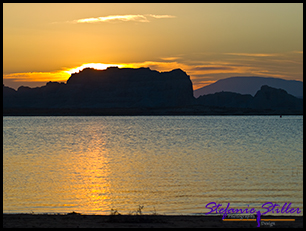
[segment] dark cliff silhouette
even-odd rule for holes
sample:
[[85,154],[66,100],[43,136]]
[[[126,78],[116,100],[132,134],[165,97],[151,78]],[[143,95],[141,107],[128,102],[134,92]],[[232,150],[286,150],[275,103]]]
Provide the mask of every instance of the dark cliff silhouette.
[[48,82],[45,86],[33,88],[20,86],[17,91],[3,86],[4,94],[3,104],[4,108],[124,108],[153,107],[171,107],[191,105],[194,99],[193,94],[192,83],[189,76],[183,71],[179,69],[173,70],[169,72],[163,72],[153,71],[148,68],[140,68],[136,69],[130,68],[124,68],[110,67],[105,70],[98,70],[87,68],[78,73],[73,73],[66,83]]
[[288,80],[276,78],[259,77],[253,76],[246,77],[233,77],[221,79],[214,83],[196,90],[194,92],[194,96],[197,98],[202,95],[213,94],[219,92],[233,92],[243,94],[249,94],[254,96],[261,86],[266,85],[274,88],[278,88],[286,90],[290,94],[299,98],[303,98],[303,82],[299,81],[292,80]]
[[87,68],[77,73],[72,74],[67,83],[49,82],[44,86],[33,88],[21,86],[17,91],[13,89],[3,85],[3,107],[4,115],[198,115],[221,114],[303,114],[302,100],[288,94],[285,90],[264,86],[253,96],[249,94],[247,95],[231,92],[221,92],[213,94],[205,95],[195,99],[193,95],[192,83],[189,76],[183,70],[177,69],[167,72],[160,72],[152,70],[148,68],[139,68],[137,69],[129,68],[110,67],[105,70],[98,70]]

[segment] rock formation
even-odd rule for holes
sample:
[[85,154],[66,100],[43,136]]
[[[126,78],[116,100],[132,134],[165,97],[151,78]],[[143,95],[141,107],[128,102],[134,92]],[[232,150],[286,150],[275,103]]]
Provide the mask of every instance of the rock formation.
[[265,85],[261,87],[261,88],[256,94],[249,104],[250,108],[258,109],[262,109],[281,110],[303,110],[303,100],[295,97],[292,95],[288,94],[285,90],[281,89],[276,89]]
[[278,89],[270,87],[271,86],[264,85],[257,92],[254,97],[250,95],[244,95],[236,93],[230,92],[220,92],[212,94],[204,95],[196,99],[198,105],[219,107],[238,108],[247,108],[261,110],[286,111],[303,111],[303,100],[295,97],[289,94],[283,89]]
[[148,68],[137,68],[139,69],[127,68],[110,67],[105,70],[98,70],[87,68],[77,73],[72,74],[67,83],[49,82],[44,86],[40,87],[32,88],[20,86],[17,91],[13,89],[3,86],[3,104],[4,108],[101,108],[109,108],[162,107],[171,107],[184,106],[192,104],[194,99],[193,94],[192,83],[189,76],[183,71],[179,69],[173,70],[169,72],[160,72],[151,70]]
[[202,105],[209,106],[225,107],[240,108],[248,108],[250,102],[253,98],[251,95],[247,94],[243,95],[238,93],[230,92],[218,92],[214,94],[203,95],[198,98],[197,99],[197,103]]

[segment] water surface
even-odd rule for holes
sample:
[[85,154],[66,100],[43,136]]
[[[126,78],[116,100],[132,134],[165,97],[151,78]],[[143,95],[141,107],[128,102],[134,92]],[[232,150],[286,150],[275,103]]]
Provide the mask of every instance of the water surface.
[[207,203],[216,202],[226,206],[229,202],[233,208],[259,208],[263,203],[270,202],[281,204],[292,203],[291,207],[303,209],[303,116],[295,116],[232,116],[112,116],[107,117],[3,117],[3,213],[32,212],[38,213],[51,212],[78,212],[90,214],[109,214],[111,209],[115,209],[124,214],[135,211],[140,204],[144,206],[143,213],[150,213],[154,211],[160,214],[201,214],[210,211],[204,207]]

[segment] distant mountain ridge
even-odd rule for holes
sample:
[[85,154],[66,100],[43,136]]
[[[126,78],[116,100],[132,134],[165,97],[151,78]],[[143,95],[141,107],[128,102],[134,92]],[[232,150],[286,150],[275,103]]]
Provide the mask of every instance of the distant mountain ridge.
[[202,95],[214,94],[214,93],[223,91],[228,92],[233,92],[243,94],[249,94],[254,96],[259,89],[264,85],[267,85],[274,88],[286,90],[289,94],[299,98],[303,98],[303,82],[294,80],[288,80],[277,78],[273,78],[253,76],[247,77],[232,77],[224,79],[221,79],[214,83],[196,90],[194,90],[194,97],[197,98]]

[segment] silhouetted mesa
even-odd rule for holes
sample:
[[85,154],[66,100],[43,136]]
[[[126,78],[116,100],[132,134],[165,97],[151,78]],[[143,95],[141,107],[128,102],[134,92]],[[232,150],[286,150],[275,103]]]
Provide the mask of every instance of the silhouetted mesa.
[[137,68],[139,69],[127,68],[110,67],[105,70],[98,70],[86,68],[79,72],[71,75],[66,84],[54,82],[48,82],[45,86],[33,88],[20,86],[16,92],[10,88],[3,86],[3,107],[6,108],[133,108],[146,107],[150,108],[159,107],[171,107],[184,106],[192,104],[194,99],[193,94],[192,83],[189,76],[183,70],[177,69],[167,72],[160,72],[151,70],[148,68]]

